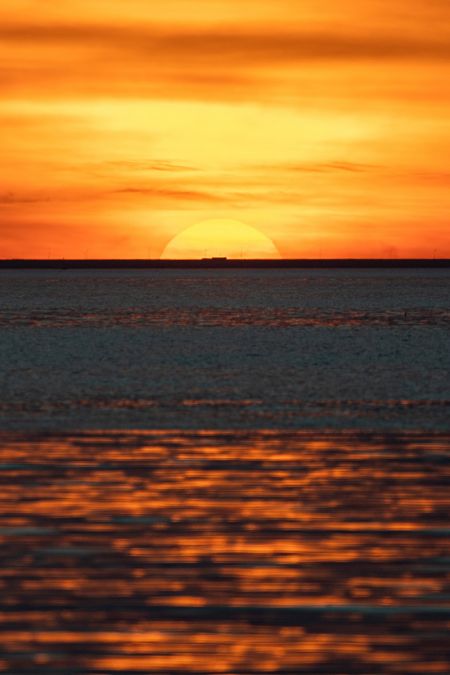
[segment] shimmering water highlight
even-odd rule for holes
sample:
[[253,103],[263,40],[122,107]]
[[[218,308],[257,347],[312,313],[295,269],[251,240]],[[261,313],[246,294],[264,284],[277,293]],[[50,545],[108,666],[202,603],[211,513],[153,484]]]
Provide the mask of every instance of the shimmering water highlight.
[[450,663],[447,634],[450,623],[449,465],[450,439],[449,435],[378,435],[310,433],[101,432],[70,435],[2,435],[0,447],[0,536],[2,552],[0,627],[3,647],[0,668],[5,673],[64,675],[223,673],[228,675],[266,673],[350,674],[449,673]]

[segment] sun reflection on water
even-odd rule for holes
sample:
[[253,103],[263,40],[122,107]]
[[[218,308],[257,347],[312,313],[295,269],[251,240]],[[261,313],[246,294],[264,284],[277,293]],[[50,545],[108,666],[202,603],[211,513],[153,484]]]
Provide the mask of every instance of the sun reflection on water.
[[11,673],[183,673],[359,673],[446,673],[450,667],[445,635],[450,624],[449,589],[448,487],[450,440],[447,436],[369,436],[302,433],[107,433],[37,436],[2,435],[0,445],[0,540],[2,551],[0,628],[3,646],[0,671]]

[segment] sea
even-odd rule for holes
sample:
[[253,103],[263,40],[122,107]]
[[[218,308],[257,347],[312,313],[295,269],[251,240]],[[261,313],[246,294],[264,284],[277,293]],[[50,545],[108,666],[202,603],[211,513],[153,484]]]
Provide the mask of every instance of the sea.
[[0,270],[0,672],[12,675],[183,675],[295,675],[409,675],[450,674],[450,481],[450,269],[335,269],[72,269]]

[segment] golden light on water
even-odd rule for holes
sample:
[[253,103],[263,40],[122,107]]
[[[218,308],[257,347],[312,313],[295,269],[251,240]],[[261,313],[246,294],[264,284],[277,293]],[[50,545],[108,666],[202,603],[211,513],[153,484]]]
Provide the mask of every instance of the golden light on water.
[[0,540],[6,551],[0,575],[0,627],[4,652],[0,672],[67,673],[253,673],[380,673],[447,673],[445,612],[449,583],[445,560],[449,553],[447,530],[448,478],[444,465],[449,453],[449,436],[398,435],[392,437],[283,432],[245,433],[103,432],[30,438],[17,436],[0,436],[0,458],[4,466],[1,500]]
[[161,255],[161,259],[199,259],[205,257],[250,258],[256,259],[281,258],[280,253],[271,239],[255,228],[236,220],[230,219],[211,219],[196,224],[184,230],[175,236],[166,247]]

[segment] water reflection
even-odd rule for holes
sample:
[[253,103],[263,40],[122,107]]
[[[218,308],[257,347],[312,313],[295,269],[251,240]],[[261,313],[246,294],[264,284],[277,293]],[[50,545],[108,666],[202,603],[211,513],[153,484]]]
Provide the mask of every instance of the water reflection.
[[0,437],[0,533],[3,563],[0,579],[3,654],[0,658],[0,670],[9,673],[88,674],[127,673],[306,673],[311,674],[448,673],[450,666],[446,635],[450,621],[448,490],[450,443],[449,436],[370,436],[275,432],[250,434],[200,433],[120,433]]
[[15,309],[3,310],[0,314],[0,327],[29,327],[40,328],[87,327],[106,328],[129,327],[135,328],[144,327],[240,327],[244,326],[282,328],[307,327],[349,327],[440,326],[445,327],[450,324],[450,311],[441,308],[374,310],[362,310],[346,309],[342,311],[317,307],[307,308],[297,306],[276,308],[243,306],[239,308],[195,307],[116,309],[108,308],[102,311],[86,311],[81,308],[52,308],[48,310],[33,310]]

